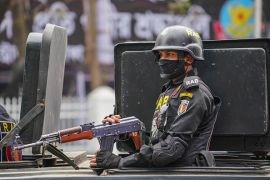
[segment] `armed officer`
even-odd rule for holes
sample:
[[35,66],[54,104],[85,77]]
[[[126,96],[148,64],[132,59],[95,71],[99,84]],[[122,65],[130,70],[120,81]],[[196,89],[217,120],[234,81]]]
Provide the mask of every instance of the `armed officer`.
[[[0,142],[4,136],[15,126],[15,121],[8,113],[5,108],[1,105],[0,106]],[[14,151],[14,146],[16,146],[16,140],[14,140],[11,145],[8,145],[1,149],[0,150],[0,162],[5,161],[17,161],[21,160],[21,151],[15,150]]]
[[[168,82],[163,86],[162,91],[157,101],[152,124],[150,141],[149,145],[143,145],[138,152],[123,158],[107,151],[98,151],[94,157],[90,162],[90,166],[94,168],[101,168],[105,169],[127,167],[154,167],[175,166],[194,166],[198,165],[198,155],[209,148],[209,143],[219,108],[220,102],[218,98],[214,98],[209,88],[197,75],[197,71],[194,61],[204,61],[201,37],[198,33],[191,29],[183,26],[172,26],[164,29],[158,36],[154,47],[152,50],[156,56],[156,60],[160,68],[160,74],[161,78],[168,79]],[[115,115],[104,119],[104,122],[115,123],[119,123],[120,115]]]

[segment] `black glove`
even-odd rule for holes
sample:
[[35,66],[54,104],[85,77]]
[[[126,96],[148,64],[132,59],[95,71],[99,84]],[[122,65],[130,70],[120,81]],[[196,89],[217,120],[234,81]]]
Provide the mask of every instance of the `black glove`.
[[96,168],[109,169],[118,168],[118,167],[121,157],[118,156],[108,151],[106,151],[102,150],[98,152],[96,156],[96,161],[97,165]]

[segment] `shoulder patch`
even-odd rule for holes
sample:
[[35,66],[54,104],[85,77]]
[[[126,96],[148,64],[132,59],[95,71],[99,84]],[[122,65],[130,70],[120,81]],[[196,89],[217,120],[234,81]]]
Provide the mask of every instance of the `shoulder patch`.
[[179,116],[185,113],[188,109],[189,101],[187,100],[181,100],[181,102],[178,108],[177,115],[178,113],[178,117]]
[[191,76],[184,78],[183,83],[183,85],[185,89],[189,89],[193,87],[198,87],[199,85],[199,79],[201,79],[197,76]]

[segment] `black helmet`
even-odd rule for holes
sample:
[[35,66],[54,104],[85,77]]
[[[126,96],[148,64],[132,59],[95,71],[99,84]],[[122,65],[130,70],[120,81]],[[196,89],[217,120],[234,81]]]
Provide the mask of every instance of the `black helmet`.
[[156,52],[160,50],[178,50],[187,52],[196,60],[204,60],[203,56],[202,41],[199,34],[193,30],[187,27],[178,25],[176,26],[171,26],[166,28],[162,31],[159,34],[156,40],[154,48],[151,51]]

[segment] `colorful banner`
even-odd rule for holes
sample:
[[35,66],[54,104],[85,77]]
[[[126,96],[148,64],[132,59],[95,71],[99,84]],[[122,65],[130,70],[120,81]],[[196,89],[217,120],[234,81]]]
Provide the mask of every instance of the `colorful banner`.
[[[113,48],[116,43],[127,41],[137,41],[154,40],[159,32],[164,28],[171,25],[183,25],[191,27],[200,33],[203,39],[210,39],[210,28],[211,16],[207,14],[203,7],[199,5],[193,4],[187,9],[186,13],[182,15],[173,13],[170,13],[169,5],[169,1],[140,1],[128,0],[124,1],[120,0],[100,0],[96,2],[97,36],[97,42],[98,58],[101,64],[109,65],[113,65]],[[29,25],[28,30],[31,32],[42,32],[46,24],[50,23],[62,26],[67,29],[68,37],[68,46],[66,64],[83,64],[85,51],[84,44],[84,30],[87,17],[83,12],[88,10],[84,5],[89,6],[89,0],[84,4],[82,0],[60,1],[49,0],[45,1],[31,0],[29,6],[31,16],[29,16],[28,23]],[[8,66],[14,64],[18,57],[18,50],[13,41],[13,36],[14,32],[13,25],[12,11],[7,9],[4,16],[0,21],[0,63]]]
[[221,10],[220,15],[220,22],[224,32],[228,38],[250,38],[254,37],[254,2],[251,0],[229,0],[224,3],[224,4]]

